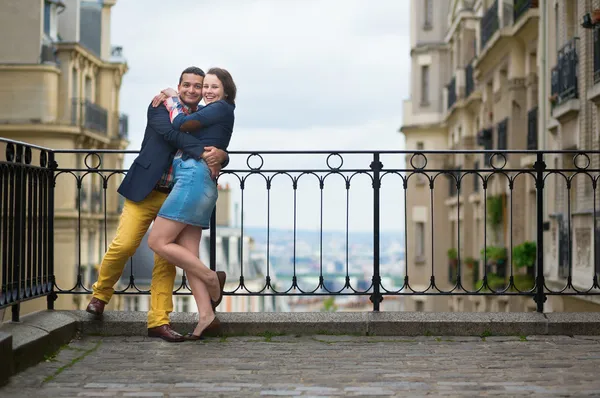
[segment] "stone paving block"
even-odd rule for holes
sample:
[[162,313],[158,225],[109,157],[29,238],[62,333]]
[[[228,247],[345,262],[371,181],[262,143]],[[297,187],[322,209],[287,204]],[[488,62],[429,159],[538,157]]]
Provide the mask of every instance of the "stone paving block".
[[[531,341],[522,342],[515,336],[476,338],[454,341],[453,337],[417,336],[376,336],[286,335],[277,337],[281,340],[268,342],[242,338],[224,343],[219,339],[209,339],[202,344],[189,343],[171,344],[161,341],[132,340],[127,336],[104,337],[86,336],[74,341],[57,355],[54,362],[45,362],[14,376],[6,386],[0,389],[0,396],[15,397],[46,396],[59,397],[90,393],[113,394],[105,396],[157,396],[150,393],[168,396],[246,397],[265,396],[411,396],[478,396],[482,395],[539,397],[560,394],[567,396],[593,396],[591,392],[600,390],[597,370],[600,366],[600,345],[594,340],[564,336],[533,336]],[[100,342],[98,348],[56,375],[57,369],[70,361],[84,347],[88,350]],[[54,379],[44,382],[47,377],[53,375]]]

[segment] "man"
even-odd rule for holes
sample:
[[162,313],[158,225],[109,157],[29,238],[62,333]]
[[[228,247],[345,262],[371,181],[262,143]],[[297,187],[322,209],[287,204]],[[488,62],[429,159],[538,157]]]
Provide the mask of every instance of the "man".
[[[148,108],[146,130],[139,155],[134,161],[118,190],[126,199],[115,237],[109,247],[102,261],[97,281],[93,286],[93,297],[87,307],[86,311],[96,316],[101,315],[114,292],[114,286],[121,276],[127,260],[134,254],[147,230],[159,211],[171,188],[172,178],[171,163],[178,148],[196,159],[203,158],[210,167],[213,174],[218,174],[220,168],[228,163],[227,153],[214,147],[205,147],[192,135],[173,130],[168,111],[163,104],[154,108],[151,103]],[[176,272],[175,266],[155,254],[151,286],[151,307],[148,313],[148,336],[161,338],[170,342],[184,341],[183,336],[173,330],[170,325],[169,313],[173,310],[172,294]],[[178,88],[180,99],[191,111],[195,111],[202,97],[202,91],[204,72],[196,67],[189,67],[181,73]]]

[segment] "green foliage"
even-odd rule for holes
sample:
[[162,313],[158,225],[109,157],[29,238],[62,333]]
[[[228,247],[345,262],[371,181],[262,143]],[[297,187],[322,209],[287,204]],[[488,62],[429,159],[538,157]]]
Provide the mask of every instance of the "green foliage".
[[336,312],[338,308],[338,307],[335,303],[335,297],[331,296],[332,297],[329,297],[323,301],[323,305],[321,309],[321,312]]
[[536,256],[537,256],[536,243],[530,241],[526,241],[521,244],[516,246],[513,248],[512,259],[514,265],[518,268],[527,267],[531,267],[535,264]]
[[447,252],[448,259],[452,260],[456,260],[458,258],[458,254],[457,249],[453,248],[449,248]]
[[483,259],[484,255],[484,253],[488,261],[491,261],[496,262],[500,260],[506,260],[507,256],[507,250],[505,247],[495,246],[488,246],[485,250],[481,249],[481,255]]
[[[488,287],[494,290],[497,290],[505,288],[507,284],[504,278],[500,277],[497,275],[493,273],[488,273],[487,276],[487,281]],[[475,285],[475,289],[477,290],[481,288],[483,284],[483,280],[479,280]]]
[[495,227],[499,226],[502,222],[503,218],[503,199],[501,195],[492,196],[487,198],[486,204],[487,208],[487,219],[491,226]]

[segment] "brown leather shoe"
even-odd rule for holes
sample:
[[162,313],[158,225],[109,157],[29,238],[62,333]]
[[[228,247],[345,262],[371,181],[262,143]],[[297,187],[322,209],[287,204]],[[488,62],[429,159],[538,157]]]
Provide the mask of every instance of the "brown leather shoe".
[[86,309],[87,312],[96,316],[99,316],[103,314],[106,303],[105,302],[94,297],[95,298],[92,298]]
[[166,341],[171,342],[184,342],[184,337],[180,334],[173,330],[169,324],[165,324],[160,326],[152,328],[148,328],[148,337],[157,337],[161,338]]
[[186,341],[191,341],[204,340],[204,338],[207,333],[210,335],[217,335],[222,332],[221,327],[221,323],[219,319],[215,316],[212,322],[204,329],[200,335],[196,335],[192,333],[189,333],[183,336]]
[[220,295],[217,301],[215,301],[211,300],[211,304],[214,311],[221,302],[223,297],[223,293],[224,287],[226,280],[226,273],[223,271],[217,271],[216,273],[219,281],[220,291]]

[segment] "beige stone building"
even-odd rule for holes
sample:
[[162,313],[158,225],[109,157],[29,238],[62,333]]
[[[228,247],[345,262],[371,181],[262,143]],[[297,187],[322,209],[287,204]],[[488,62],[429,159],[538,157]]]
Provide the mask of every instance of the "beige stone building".
[[[547,32],[547,62],[541,66],[541,74],[545,74],[545,97],[539,99],[546,102],[546,122],[541,133],[540,141],[548,150],[599,150],[600,127],[598,106],[600,99],[600,27],[583,28],[584,15],[592,16],[594,10],[600,10],[600,1],[578,1],[552,1],[540,3],[548,19]],[[546,212],[550,226],[546,242],[545,258],[547,285],[554,290],[560,290],[568,284],[566,278],[571,275],[573,287],[588,290],[592,284],[592,278],[600,274],[599,259],[595,258],[594,252],[600,237],[597,221],[594,227],[594,211],[598,212],[598,201],[594,204],[594,191],[587,176],[581,174],[573,178],[572,187],[568,190],[564,179],[551,178],[547,187],[547,205]],[[587,301],[574,298],[562,298],[550,297],[547,304],[548,309],[556,311],[591,310],[598,311],[600,307],[600,300],[589,296]],[[586,160],[581,157],[575,161],[573,155],[557,154],[550,157],[545,162],[552,168],[573,168],[574,162],[579,166],[585,166]],[[598,168],[600,164],[598,155],[590,156],[591,167]]]
[[[448,149],[447,130],[444,124],[444,104],[443,87],[452,72],[446,66],[450,58],[445,38],[447,27],[447,19],[450,0],[429,0],[425,1],[411,0],[411,9],[411,98],[404,102],[402,132],[405,136],[407,148],[418,150],[439,150]],[[429,175],[414,174],[408,179],[407,196],[406,232],[408,245],[405,255],[408,268],[409,283],[412,289],[423,291],[429,286],[433,260],[445,257],[448,243],[449,223],[448,218],[434,215],[436,234],[433,233],[432,209],[443,209],[448,190],[448,182],[442,179],[436,180],[433,196],[429,186]],[[405,298],[404,309],[408,311],[443,311],[447,309],[447,298],[427,296],[410,296]],[[440,267],[439,262],[435,260],[435,269],[436,285],[448,286],[447,267]],[[442,156],[427,156],[427,168],[442,168],[445,160]],[[423,158],[408,156],[406,167],[410,167],[411,160],[418,166],[422,166]]]
[[[410,100],[405,103],[402,131],[406,136],[407,148],[411,150],[451,149],[459,151],[478,149],[549,150],[572,149],[598,149],[597,102],[600,102],[600,88],[595,87],[600,71],[600,45],[600,30],[582,28],[583,16],[600,6],[599,2],[560,0],[452,0],[438,3],[432,13],[430,1],[412,1],[411,54],[413,83]],[[533,283],[534,267],[515,268],[512,249],[536,242],[537,221],[535,180],[530,176],[507,173],[513,181],[500,174],[457,172],[460,185],[449,174],[448,187],[436,183],[432,197],[428,181],[409,183],[407,197],[408,252],[406,256],[410,279],[415,274],[428,279],[433,264],[436,281],[454,282],[458,270],[452,267],[454,255],[461,259],[462,284],[468,289],[478,288],[486,268],[489,282],[497,289],[506,286],[512,274],[519,289],[529,289]],[[573,283],[578,288],[591,288],[593,274],[598,271],[593,258],[593,191],[588,177],[575,177],[571,190],[555,176],[547,177],[544,220],[549,226],[544,234],[545,274],[547,286],[557,290],[565,286],[571,262]],[[465,152],[445,156],[427,155],[427,169],[442,167],[460,170],[533,167],[536,155],[512,154],[505,157],[476,155]],[[535,309],[535,302],[529,298],[456,297],[445,301],[445,311],[526,311]],[[434,117],[422,104],[432,80],[423,74],[424,55],[433,48],[436,42],[436,53],[445,55],[433,70],[443,81],[435,81],[434,92],[443,92],[443,100]],[[594,309],[593,298],[577,299],[550,297],[545,307],[547,311]],[[549,168],[573,167],[573,155],[546,155],[544,160]],[[439,25],[435,39],[428,37],[430,25],[421,21],[446,8],[447,14],[434,21]],[[592,156],[592,167],[598,167],[599,159]],[[414,309],[434,310],[426,305]],[[569,247],[569,229],[572,243]]]
[[[127,145],[127,116],[119,113],[119,95],[122,79],[127,70],[121,47],[114,47],[110,41],[111,21],[111,8],[117,0],[92,1],[76,0],[4,0],[1,7],[0,28],[6,38],[0,44],[0,136],[54,149],[125,149]],[[56,212],[54,226],[56,277],[61,289],[69,289],[77,283],[77,265],[81,263],[83,279],[86,284],[95,277],[93,268],[104,252],[105,230],[109,240],[114,234],[119,212],[119,198],[115,192],[121,177],[117,174],[107,180],[106,197],[100,176],[91,174],[81,178],[81,188],[77,189],[77,179],[65,173],[57,178],[55,205]],[[94,167],[101,158],[103,168],[123,168],[123,155],[106,154],[87,159],[87,164]],[[58,168],[86,168],[86,157],[70,155],[57,155]],[[79,302],[82,296],[61,295],[55,308],[71,308]],[[46,307],[46,298],[23,303],[21,314]],[[103,221],[105,207],[107,212],[106,229]],[[77,216],[80,207],[81,219]]]

